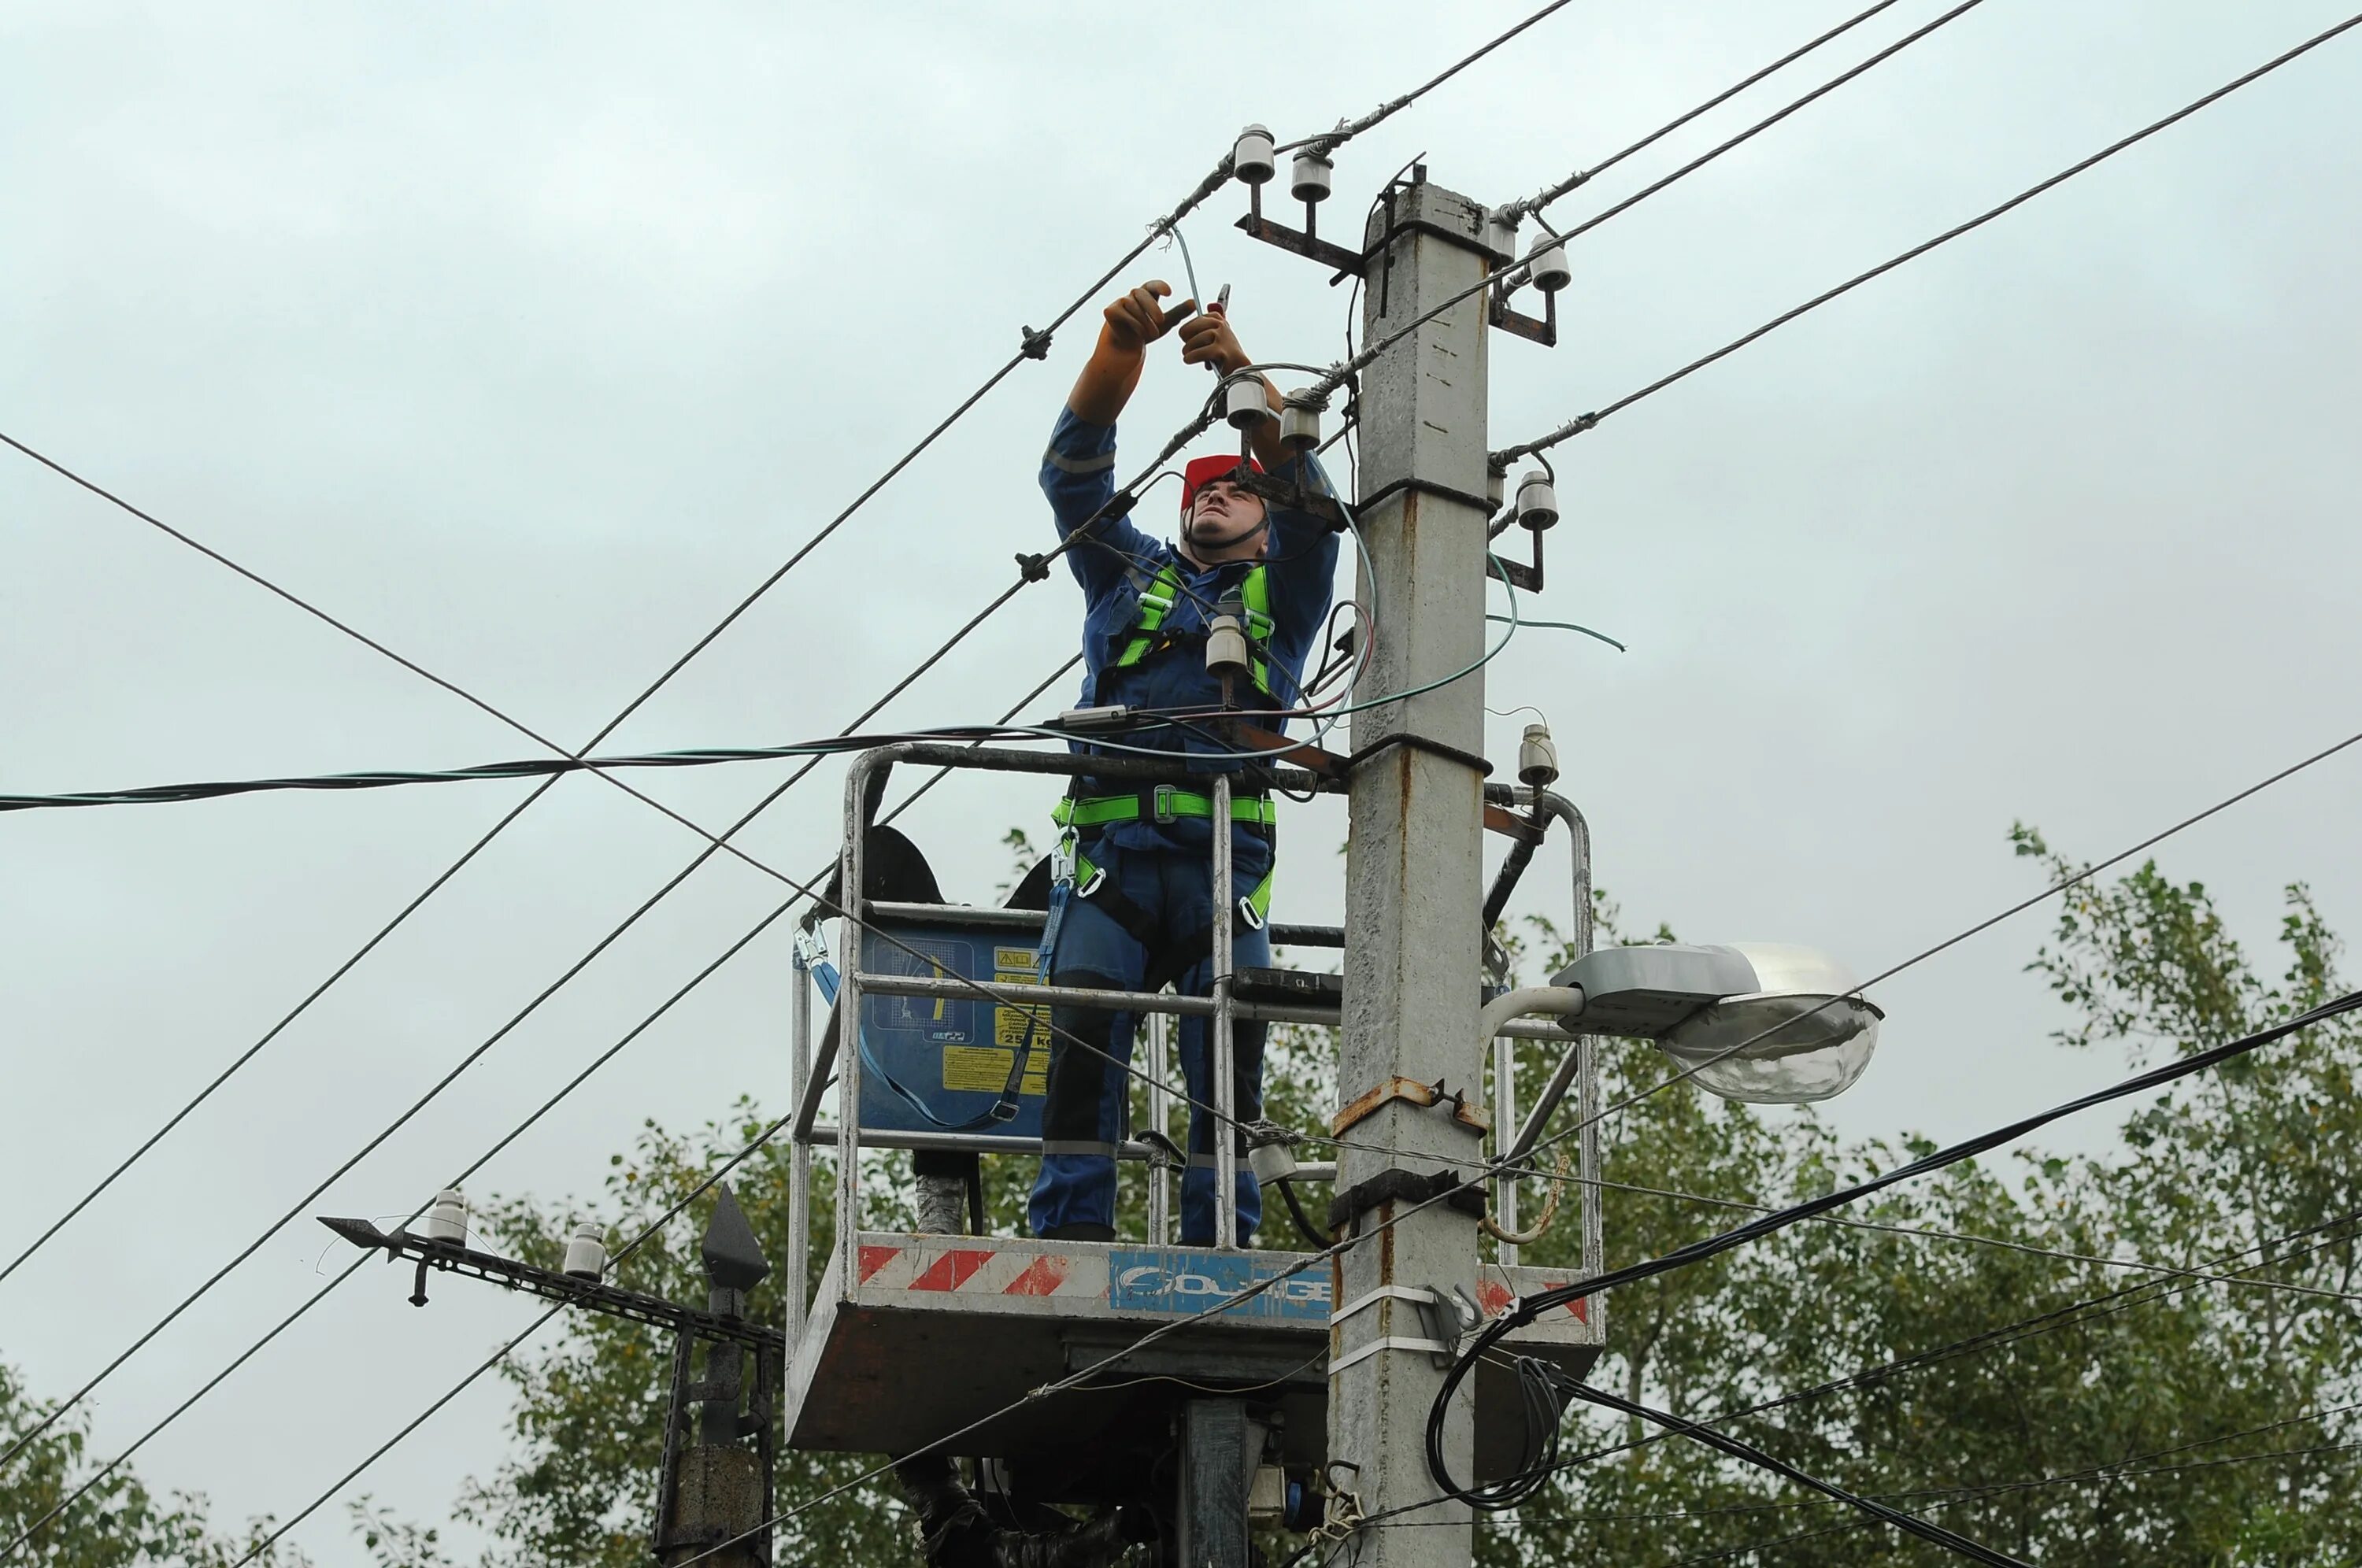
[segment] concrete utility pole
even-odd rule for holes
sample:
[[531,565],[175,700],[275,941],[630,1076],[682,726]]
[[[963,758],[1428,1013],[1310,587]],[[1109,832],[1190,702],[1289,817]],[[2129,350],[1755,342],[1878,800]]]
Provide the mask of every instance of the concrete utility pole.
[[[1341,1093],[1354,1141],[1393,1152],[1340,1151],[1339,1203],[1359,1232],[1413,1209],[1438,1171],[1473,1172],[1481,1160],[1481,1137],[1449,1110],[1388,1094],[1402,1080],[1473,1092],[1482,1082],[1478,1040],[1484,683],[1482,671],[1355,716],[1349,846]],[[1362,448],[1360,516],[1373,562],[1361,587],[1381,620],[1363,691],[1405,691],[1453,677],[1483,657],[1485,627],[1487,293],[1480,289],[1384,355],[1364,373],[1358,399]],[[1381,1244],[1351,1247],[1341,1255],[1334,1300],[1328,1445],[1334,1482],[1375,1511],[1436,1497],[1424,1452],[1426,1419],[1441,1382],[1432,1297],[1473,1303],[1479,1262],[1476,1220],[1463,1209],[1440,1201],[1407,1214]],[[1491,270],[1482,208],[1462,196],[1426,183],[1423,169],[1374,214],[1365,241],[1364,341],[1398,330]],[[1358,1541],[1357,1568],[1454,1568],[1472,1560],[1470,1530],[1434,1527],[1470,1517],[1462,1504],[1425,1511],[1420,1529],[1376,1529]],[[1444,1444],[1455,1474],[1469,1475],[1473,1442],[1472,1396],[1464,1386]]]

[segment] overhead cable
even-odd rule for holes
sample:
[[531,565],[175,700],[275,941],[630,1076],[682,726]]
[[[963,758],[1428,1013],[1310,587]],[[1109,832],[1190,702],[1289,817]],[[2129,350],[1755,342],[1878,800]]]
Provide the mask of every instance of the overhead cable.
[[2014,1141],[2056,1121],[2169,1084],[2237,1058],[2309,1027],[2362,1009],[2362,990],[2346,994],[2269,1027],[2184,1057],[1930,1154],[1906,1165],[1640,1262],[1520,1297],[1474,1338],[1449,1372],[1429,1412],[1427,1444],[1429,1470],[1445,1494],[1480,1507],[1489,1506],[1487,1489],[1462,1486],[1451,1476],[1442,1447],[1442,1430],[1454,1393],[1485,1352],[1544,1312],[1617,1287],[1697,1264],[1897,1185],[1945,1168]]
[[1332,130],[1278,146],[1275,152],[1311,148],[1325,157],[1348,141],[1384,122],[1486,56],[1570,4],[1571,0],[1554,0],[1445,68],[1436,75],[1404,94],[1385,102],[1359,118],[1341,119]]
[[[2362,1449],[2362,1441],[2345,1441],[2294,1449],[2222,1457],[2182,1464],[2132,1470],[2124,1467],[2223,1442],[2235,1441],[2362,1408],[2362,1405],[2348,1405],[2297,1417],[2287,1418],[2245,1431],[2191,1441],[2062,1474],[1981,1486],[1885,1496],[1892,1497],[1929,1497],[1923,1507],[1928,1510],[1985,1501],[1999,1496],[2060,1485],[2138,1480],[2145,1477]],[[1767,1550],[1771,1547],[1866,1528],[1861,1520],[1849,1520],[1773,1540],[1715,1550],[1679,1560],[1673,1568],[1682,1568]]]
[[[548,1307],[474,1370],[304,1508],[253,1543],[231,1568],[240,1568],[255,1560],[383,1455],[495,1365],[569,1304],[562,1299]],[[768,1142],[793,1119],[793,1110],[774,1121],[703,1181],[617,1250],[609,1266],[616,1266]]]
[[[800,900],[792,898],[769,912],[514,1128],[445,1185],[458,1187],[527,1130]],[[32,1524],[8,1550],[37,1533],[236,1372],[342,1283],[369,1257],[361,1255],[84,1482],[82,1487]],[[940,767],[880,817],[880,825],[893,822],[953,770]],[[1011,713],[1034,701],[1081,661],[1078,653],[1058,667],[1011,707]],[[813,873],[814,881],[827,874],[824,866]]]
[[[383,1129],[65,1400],[56,1405],[0,1455],[0,1464],[5,1464],[280,1231],[299,1218],[316,1197],[388,1139],[634,926],[646,914],[726,846],[726,843],[820,764],[814,756],[751,807],[703,849],[489,1037],[480,1043]],[[1022,586],[1021,580],[977,613],[849,725],[848,733],[866,721],[939,661]],[[757,867],[804,893],[809,886],[756,861]],[[252,1056],[257,1045],[230,1070]],[[225,1073],[205,1092],[227,1078]]]
[[[1227,155],[1190,193],[1152,226],[1146,235],[1040,330],[1025,327],[1021,348],[866,488],[577,750],[559,754],[577,758],[593,750],[755,603],[922,454],[1025,359],[1046,358],[1052,332],[1097,297],[1098,291],[1228,182],[1231,162]],[[554,776],[502,817],[245,1052],[0,1271],[2,1282],[233,1076],[371,953],[552,786]],[[220,563],[491,713],[490,705],[379,644],[246,568],[1,431],[1,441],[185,545]]]
[[1995,1568],[2032,1568],[2030,1564],[1919,1517],[1821,1480],[1765,1452],[1711,1428],[1625,1397],[1611,1391],[1562,1376],[1562,1387],[1573,1397],[1635,1419],[1643,1419],[1851,1507],[1878,1521],[1938,1545],[1956,1554]]
[[[1877,52],[1619,202],[1561,233],[1540,216],[1542,202],[1528,208],[1555,238],[1568,241],[1603,224],[1735,149],[1978,6],[1983,0],[1965,0]],[[1857,17],[1835,31],[1840,32],[1875,14],[1881,6]],[[1804,47],[1808,50],[1836,35],[1833,31]],[[1793,54],[1765,70],[1772,70],[1796,56]]]
[[1783,1023],[1743,1039],[1725,1050],[1698,1061],[1537,1143],[1528,1155],[1647,1100],[1778,1032],[1850,998],[1860,998],[1871,988],[2061,893],[2302,771],[2362,742],[2362,732],[2356,732],[2214,802],[2101,861],[2091,863],[2000,911],[1882,969],[1857,986]]
[[[2181,1267],[2136,1259],[2072,1252],[2003,1238],[1936,1227],[1894,1223],[1832,1214],[1814,1217],[1814,1223],[1923,1240],[1960,1242],[2061,1261],[2148,1274],[2169,1279],[2236,1286],[2362,1304],[2362,1294]],[[1778,1206],[1582,1176],[1529,1165],[1500,1167],[1496,1174],[1661,1198],[1763,1214],[1778,1212]]]
[[1879,0],[1868,8],[1803,44],[1590,167],[1580,170],[1528,197],[1512,201],[1497,210],[1502,220],[1514,227],[1526,215],[1539,213],[1603,172],[1652,145],[1777,72],[1890,8],[1899,0]]
[[[1873,1365],[1856,1369],[1838,1377],[1749,1404],[1720,1409],[1703,1419],[1716,1424],[1749,1419],[1829,1397],[1854,1389],[1879,1386],[1902,1375],[1968,1355],[1978,1355],[2072,1327],[2080,1327],[2137,1308],[2176,1298],[2215,1275],[2194,1275],[2188,1284],[2147,1279],[2095,1297],[2081,1299]],[[2285,1246],[2362,1221],[2362,1210],[2252,1244],[2207,1264],[2213,1269],[2253,1253]],[[1662,1434],[1652,1434],[1591,1450],[1556,1462],[1556,1470],[1574,1470],[1658,1441]],[[2279,1264],[2355,1241],[2351,1233],[2318,1241],[2246,1266],[2248,1271]]]
[[[1299,395],[1316,403],[1333,395],[1388,350],[1470,298],[1527,276],[1531,263],[1523,259],[1510,260],[1485,273],[1473,283],[1451,293],[1399,328],[1379,337],[1331,367]],[[1585,226],[1585,230],[1662,191],[1732,146],[1738,144],[1940,28],[1981,0],[1969,0],[1835,79],[1817,87],[1708,156],[1682,168]],[[1688,112],[1627,149],[1628,153],[1645,146],[1815,46],[1834,32],[1766,67],[1700,107]],[[1493,455],[1496,472],[1505,465],[1499,454]]]
[[1992,208],[1801,304],[1716,349],[1597,410],[1576,417],[1544,436],[1491,454],[1491,464],[1497,471],[1519,457],[1538,452],[1595,427],[1601,421],[1751,344],[1782,326],[1864,284],[1981,226],[2280,68],[2362,23],[2361,13],[2330,28],[2175,111],[2064,169]]

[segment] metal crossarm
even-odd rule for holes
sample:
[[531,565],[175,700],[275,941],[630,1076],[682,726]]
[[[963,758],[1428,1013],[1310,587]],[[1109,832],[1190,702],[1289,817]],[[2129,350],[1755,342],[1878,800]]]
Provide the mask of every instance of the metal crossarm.
[[358,1247],[385,1251],[389,1261],[415,1260],[420,1273],[412,1303],[425,1305],[424,1280],[427,1269],[480,1278],[546,1299],[581,1307],[712,1342],[734,1342],[763,1351],[783,1353],[787,1341],[781,1330],[718,1315],[593,1280],[569,1275],[453,1242],[429,1241],[403,1230],[387,1233],[366,1220],[320,1217],[322,1224]]

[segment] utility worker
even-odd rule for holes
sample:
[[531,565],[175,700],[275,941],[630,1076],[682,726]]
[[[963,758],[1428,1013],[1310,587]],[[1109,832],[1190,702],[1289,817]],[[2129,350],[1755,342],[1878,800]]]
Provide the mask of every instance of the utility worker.
[[[1223,704],[1222,683],[1206,669],[1205,637],[1217,606],[1229,598],[1243,606],[1253,671],[1231,696],[1248,711],[1299,708],[1302,670],[1330,613],[1339,538],[1306,513],[1267,503],[1238,483],[1236,453],[1194,459],[1185,469],[1178,542],[1161,543],[1123,518],[1100,519],[1065,557],[1085,592],[1083,706],[1203,710]],[[1050,978],[1057,986],[1154,991],[1171,980],[1187,995],[1210,994],[1211,791],[1138,786],[1079,777],[1055,812],[1075,877],[1058,920]],[[1109,304],[1097,345],[1055,425],[1039,476],[1063,538],[1090,519],[1113,492],[1117,419],[1141,379],[1148,348],[1177,326],[1182,361],[1233,373],[1251,364],[1221,307],[1192,315],[1192,301],[1166,308],[1167,284],[1150,281]],[[1129,1061],[1134,1020],[1128,1012],[1054,1008],[1043,1163],[1028,1211],[1032,1233],[1053,1239],[1112,1241],[1116,1181],[1113,1154],[1130,1077],[1109,1060]],[[1264,925],[1274,861],[1274,803],[1264,788],[1241,779],[1232,808],[1234,965],[1267,965],[1271,947]],[[1192,1109],[1181,1241],[1209,1245],[1215,1237],[1214,1117],[1209,1020],[1183,1018],[1178,1046]],[[1242,1021],[1234,1025],[1234,1114],[1242,1122],[1260,1117],[1264,1025]],[[1294,458],[1278,442],[1276,419],[1260,423],[1251,436],[1261,471],[1322,494],[1328,483],[1311,457]],[[1224,753],[1230,745],[1200,721],[1124,732],[1122,745],[1187,754]],[[1242,1241],[1260,1220],[1260,1190],[1242,1151],[1237,1181],[1238,1233]],[[1208,772],[1221,765],[1207,757],[1185,766]]]

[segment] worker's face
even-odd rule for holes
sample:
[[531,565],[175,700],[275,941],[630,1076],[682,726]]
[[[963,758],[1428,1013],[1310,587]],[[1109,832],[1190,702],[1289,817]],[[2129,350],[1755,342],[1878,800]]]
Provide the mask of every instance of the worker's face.
[[1200,557],[1260,548],[1260,534],[1267,516],[1264,502],[1229,480],[1218,480],[1202,486],[1195,495],[1185,530],[1186,540]]

